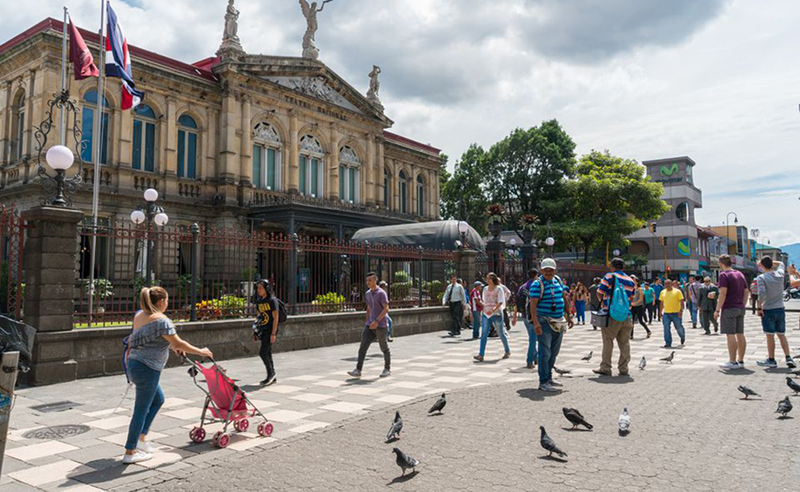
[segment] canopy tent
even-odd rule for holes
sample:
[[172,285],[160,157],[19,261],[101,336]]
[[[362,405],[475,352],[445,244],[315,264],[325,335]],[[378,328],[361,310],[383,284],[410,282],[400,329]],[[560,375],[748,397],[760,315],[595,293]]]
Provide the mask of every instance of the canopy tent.
[[[454,220],[440,221],[364,228],[357,231],[352,237],[353,242],[360,242],[368,241],[372,244],[402,245],[409,246],[421,246],[428,249],[453,250],[457,249],[455,242],[462,240],[458,227],[459,221]],[[471,249],[485,250],[484,241],[476,230],[469,226],[466,235],[466,240]]]

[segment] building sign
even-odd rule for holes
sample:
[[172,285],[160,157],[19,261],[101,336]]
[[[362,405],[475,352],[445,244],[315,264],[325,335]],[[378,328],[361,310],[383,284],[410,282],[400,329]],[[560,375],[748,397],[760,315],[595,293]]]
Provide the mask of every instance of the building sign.
[[680,255],[685,256],[691,256],[691,243],[689,238],[684,238],[677,242],[677,250]]
[[678,171],[678,163],[674,163],[670,166],[662,165],[660,168],[660,172],[662,176],[670,177],[675,173]]
[[684,181],[684,176],[675,176],[679,171],[679,167],[678,163],[673,163],[670,165],[661,165],[659,171],[661,179],[654,179],[655,182],[662,183],[679,183]]

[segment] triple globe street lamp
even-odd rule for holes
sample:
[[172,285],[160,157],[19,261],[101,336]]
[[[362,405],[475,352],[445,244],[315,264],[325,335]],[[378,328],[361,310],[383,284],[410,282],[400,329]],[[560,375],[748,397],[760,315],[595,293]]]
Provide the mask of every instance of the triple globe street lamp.
[[169,218],[162,207],[155,203],[159,197],[158,191],[152,188],[150,188],[144,191],[144,198],[146,202],[145,210],[139,209],[132,211],[130,217],[132,222],[138,226],[146,222],[145,231],[145,238],[147,242],[146,265],[146,282],[147,286],[151,286],[154,280],[153,269],[153,254],[154,244],[152,226],[153,223],[159,227],[165,226],[168,222]]

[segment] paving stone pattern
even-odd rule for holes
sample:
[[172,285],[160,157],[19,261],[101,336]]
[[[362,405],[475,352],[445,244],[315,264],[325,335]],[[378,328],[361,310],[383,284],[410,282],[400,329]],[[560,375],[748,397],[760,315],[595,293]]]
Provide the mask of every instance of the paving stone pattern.
[[[790,393],[784,379],[787,369],[765,370],[754,365],[765,354],[765,343],[756,317],[748,317],[748,369],[725,375],[715,367],[727,357],[724,336],[700,336],[701,330],[689,330],[686,348],[678,349],[672,365],[657,362],[666,355],[658,323],[652,338],[632,342],[632,378],[598,377],[589,372],[599,364],[600,333],[582,325],[567,333],[557,365],[573,373],[558,379],[566,385],[562,393],[545,395],[537,390],[537,375],[523,366],[528,337],[521,325],[511,332],[512,358],[502,361],[502,346],[497,338],[489,341],[485,363],[472,362],[478,341],[429,334],[400,338],[391,345],[394,358],[392,377],[378,379],[383,360],[375,345],[360,381],[350,380],[345,371],[353,368],[357,346],[349,345],[276,355],[279,384],[260,389],[254,384],[264,376],[258,357],[222,363],[232,377],[238,378],[257,406],[275,423],[273,437],[260,439],[252,432],[235,435],[227,450],[189,442],[188,433],[199,417],[203,396],[182,368],[166,369],[161,383],[168,398],[150,433],[158,449],[153,460],[137,465],[120,465],[133,400],[130,392],[115,413],[125,386],[124,377],[109,377],[19,391],[12,419],[0,491],[185,490],[197,491],[241,488],[247,490],[381,490],[388,485],[401,490],[720,490],[790,489],[800,478],[800,464],[792,451],[798,434],[797,419],[776,419],[777,401]],[[92,429],[84,434],[46,441],[24,438],[27,431],[60,424],[82,424]],[[567,463],[544,459],[539,443],[540,424],[569,455]],[[395,445],[422,462],[416,475],[401,479],[391,449]],[[571,431],[560,410],[563,406],[577,407],[595,427],[593,432]],[[406,421],[403,437],[394,444],[382,443],[396,408]],[[617,436],[616,421],[623,405],[630,406],[633,433],[626,437]],[[66,400],[80,404],[69,411],[39,414],[30,407]],[[426,411],[441,392],[448,393],[448,404],[442,417],[427,417]],[[763,400],[743,401],[735,387],[744,383],[763,395]],[[643,354],[649,361],[645,372],[634,368]],[[579,360],[591,350],[596,354],[590,363]],[[796,315],[791,315],[789,327],[797,327]],[[793,347],[798,332],[789,332]]]

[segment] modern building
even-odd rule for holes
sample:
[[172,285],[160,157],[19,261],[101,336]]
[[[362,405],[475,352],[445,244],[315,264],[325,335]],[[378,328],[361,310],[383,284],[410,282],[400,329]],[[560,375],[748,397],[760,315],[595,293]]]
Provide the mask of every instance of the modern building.
[[733,268],[741,270],[745,275],[749,279],[757,274],[755,241],[749,238],[749,231],[747,227],[735,223],[718,226],[710,227],[710,229],[721,236],[729,238],[728,254],[731,256]]
[[[439,190],[440,150],[389,131],[393,124],[377,96],[377,71],[353,86],[316,58],[248,54],[241,48],[228,12],[222,46],[215,56],[190,64],[133,46],[129,47],[136,86],[145,93],[145,101],[132,111],[120,110],[121,87],[118,79],[108,78],[104,96],[98,97],[96,77],[71,82],[70,95],[78,106],[79,116],[68,124],[82,131],[83,182],[73,198],[75,207],[90,213],[93,181],[100,179],[100,223],[128,219],[131,211],[143,205],[143,190],[154,187],[160,194],[159,202],[170,216],[170,223],[272,231],[344,239],[363,227],[430,221],[439,218]],[[0,202],[25,210],[42,202],[42,188],[37,173],[37,128],[45,118],[49,101],[60,89],[62,22],[47,19],[0,45]],[[98,63],[98,34],[80,30]],[[101,173],[95,177],[93,151],[102,138]],[[92,121],[102,117],[101,138],[93,134]],[[59,141],[58,124],[48,136],[48,146]],[[364,95],[354,86],[370,84],[370,94]],[[103,101],[102,116],[97,102]]]
[[679,157],[646,161],[642,163],[652,181],[662,183],[664,190],[662,197],[672,209],[655,222],[655,234],[647,227],[626,237],[631,241],[628,253],[648,257],[648,270],[653,275],[687,276],[698,272],[701,268],[698,247],[698,228],[695,221],[695,210],[702,207],[702,191],[694,185],[692,169],[696,164],[690,157]]
[[756,261],[760,261],[764,257],[769,256],[775,261],[780,261],[784,263],[784,264],[788,264],[788,254],[782,251],[782,249],[778,247],[772,246],[768,244],[756,243],[755,247],[756,253]]

